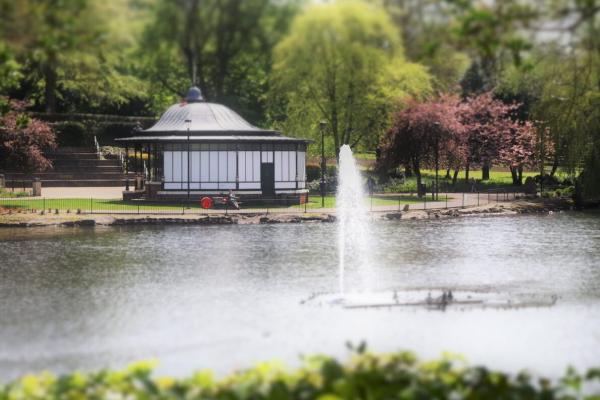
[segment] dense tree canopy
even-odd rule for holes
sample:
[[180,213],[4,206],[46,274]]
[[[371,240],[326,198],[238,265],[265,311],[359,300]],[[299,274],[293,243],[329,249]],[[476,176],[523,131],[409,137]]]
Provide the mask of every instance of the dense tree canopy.
[[395,99],[408,95],[424,95],[430,92],[430,77],[422,67],[405,61],[400,36],[387,15],[379,8],[364,3],[342,2],[333,4],[314,6],[295,19],[289,34],[275,48],[272,99],[274,104],[272,117],[285,129],[298,135],[318,136],[313,128],[320,119],[326,122],[329,148],[337,151],[343,143],[354,147],[360,144],[373,145],[387,125],[387,115]]
[[[27,101],[35,111],[132,115],[160,115],[168,105],[178,100],[192,83],[199,85],[209,100],[226,104],[256,125],[283,129],[287,134],[319,138],[318,122],[326,121],[326,150],[331,155],[345,142],[360,150],[375,151],[382,135],[393,125],[392,112],[413,107],[412,101],[434,100],[442,93],[453,93],[465,99],[477,99],[483,92],[511,107],[514,102],[521,105],[510,114],[527,126],[536,125],[535,151],[526,150],[517,164],[553,175],[566,171],[585,184],[587,196],[600,196],[599,162],[600,146],[600,0],[557,0],[547,1],[513,0],[341,0],[326,2],[311,0],[0,0],[0,95]],[[488,166],[488,152],[494,149],[494,164],[511,166],[507,153],[484,143],[470,155],[476,165]],[[456,154],[463,146],[445,150],[445,154]],[[470,165],[463,156],[459,169]],[[320,152],[320,146],[312,145],[310,152]]]

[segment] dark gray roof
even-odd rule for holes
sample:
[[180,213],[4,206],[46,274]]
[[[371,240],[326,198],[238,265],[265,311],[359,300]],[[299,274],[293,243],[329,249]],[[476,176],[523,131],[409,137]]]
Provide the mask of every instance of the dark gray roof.
[[[309,143],[313,141],[309,139],[301,139],[282,136],[256,136],[242,135],[218,136],[213,135],[209,136],[189,136],[189,142],[210,142],[214,143],[218,142],[222,143],[237,142],[250,142],[273,143]],[[131,142],[141,142],[145,143],[150,142],[188,142],[188,136],[176,135],[164,135],[162,136],[135,136],[115,139],[116,141]]]

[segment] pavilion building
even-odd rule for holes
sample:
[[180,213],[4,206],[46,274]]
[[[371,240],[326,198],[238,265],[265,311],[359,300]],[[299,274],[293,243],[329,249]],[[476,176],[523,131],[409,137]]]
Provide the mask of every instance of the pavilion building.
[[204,196],[232,191],[241,197],[271,199],[284,197],[303,200],[308,192],[306,185],[306,151],[310,140],[287,137],[277,131],[261,129],[250,124],[234,111],[223,105],[206,102],[197,86],[190,88],[184,102],[171,106],[151,128],[134,130],[132,136],[115,139],[126,148],[126,154],[135,153],[134,159],[125,165],[143,177],[143,184],[138,183],[134,192],[124,191],[124,198],[140,197],[159,200],[178,199],[197,199]]

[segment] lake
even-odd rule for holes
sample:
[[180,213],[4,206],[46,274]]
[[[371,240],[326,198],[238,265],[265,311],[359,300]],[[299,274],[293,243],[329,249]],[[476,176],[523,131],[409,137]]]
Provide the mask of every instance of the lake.
[[[8,380],[30,372],[49,370],[56,373],[104,368],[120,368],[136,360],[159,358],[158,374],[183,375],[207,367],[222,374],[266,360],[279,359],[292,366],[298,364],[300,354],[324,353],[347,358],[346,342],[359,343],[362,339],[375,351],[413,350],[423,358],[439,357],[444,351],[463,354],[469,362],[513,372],[525,368],[534,373],[556,378],[569,364],[581,369],[600,364],[600,218],[599,214],[557,213],[542,216],[478,217],[423,221],[373,221],[372,230],[371,274],[375,290],[404,290],[438,288],[497,292],[505,296],[557,297],[554,306],[513,309],[463,309],[449,306],[445,311],[420,308],[349,309],[323,302],[301,303],[313,294],[338,290],[336,224],[319,223],[270,225],[15,229],[0,229],[0,380]],[[347,291],[360,286],[360,276],[349,270],[346,277]]]

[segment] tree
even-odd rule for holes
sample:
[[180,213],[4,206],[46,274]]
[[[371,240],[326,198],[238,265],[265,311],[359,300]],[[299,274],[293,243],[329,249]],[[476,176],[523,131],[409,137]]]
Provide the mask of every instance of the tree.
[[380,142],[380,156],[377,167],[380,173],[384,173],[400,164],[411,167],[417,179],[417,187],[421,188],[421,168],[425,166],[432,166],[436,158],[443,158],[448,165],[462,158],[461,153],[460,138],[464,129],[458,114],[458,100],[455,96],[443,95],[438,100],[421,102],[414,100],[408,101],[407,106],[394,115],[394,122]]
[[[153,82],[152,91],[163,96],[165,102],[156,108],[161,108],[183,96],[191,84],[199,85],[207,99],[230,106],[254,123],[265,122],[265,94],[268,88],[268,76],[271,66],[271,55],[273,47],[285,32],[297,8],[296,1],[280,2],[269,0],[160,0],[152,9],[152,19],[146,27],[142,38],[139,55],[143,63],[142,73],[145,78]],[[146,48],[153,48],[151,53]]]
[[26,104],[21,101],[8,99],[0,96],[0,168],[12,170],[16,169],[28,172],[46,170],[52,167],[51,162],[44,155],[45,149],[53,149],[56,145],[54,132],[48,124],[34,118],[30,118],[25,112]]
[[461,121],[465,127],[463,140],[465,151],[464,165],[466,172],[466,179],[469,179],[469,170],[472,165],[482,165],[482,180],[488,180],[490,169],[494,162],[498,162],[509,167],[512,173],[514,184],[522,184],[523,166],[533,166],[535,162],[536,140],[537,140],[535,126],[530,122],[524,122],[517,119],[515,114],[521,105],[517,104],[506,104],[494,98],[492,92],[487,92],[473,98],[469,98],[461,104],[459,113]]
[[[523,58],[524,53],[531,49],[531,43],[526,37],[530,23],[539,16],[539,10],[530,2],[519,0],[507,0],[487,2],[481,2],[470,0],[452,2],[456,4],[455,11],[456,17],[454,31],[459,45],[471,54],[473,63],[470,68],[470,75],[468,80],[463,82],[463,95],[474,95],[491,90],[495,87],[505,60],[509,59],[513,65],[522,66],[526,64]],[[481,82],[481,87],[473,86],[474,82]]]
[[454,91],[460,78],[464,73],[469,64],[469,59],[465,51],[458,51],[453,38],[452,28],[455,15],[455,7],[451,2],[435,0],[380,0],[382,6],[389,15],[396,26],[400,29],[407,60],[424,65],[432,76],[432,83],[435,90],[439,92]]
[[[360,145],[372,149],[376,146],[380,136],[387,129],[390,111],[397,99],[411,95],[415,97],[425,96],[431,92],[431,78],[423,67],[405,61],[399,34],[384,11],[374,5],[357,2],[340,2],[329,4],[312,6],[294,20],[289,33],[275,48],[271,95],[272,99],[271,116],[276,125],[288,132],[317,137],[316,123],[322,119],[326,122],[327,146],[336,156],[342,143],[353,147]],[[313,146],[313,151],[319,150]]]
[[[143,85],[133,75],[126,63],[127,51],[132,45],[123,27],[131,25],[121,19],[128,14],[129,4],[124,0],[115,0],[108,2],[100,0],[73,0],[69,1],[55,0],[40,1],[34,0],[0,0],[0,40],[5,42],[14,59],[20,66],[19,88],[13,93],[20,97],[34,100],[39,108],[43,108],[46,112],[71,111],[75,108],[80,112],[88,108],[96,109],[105,105],[120,105],[143,95]],[[121,21],[120,30],[114,25],[115,21]]]

